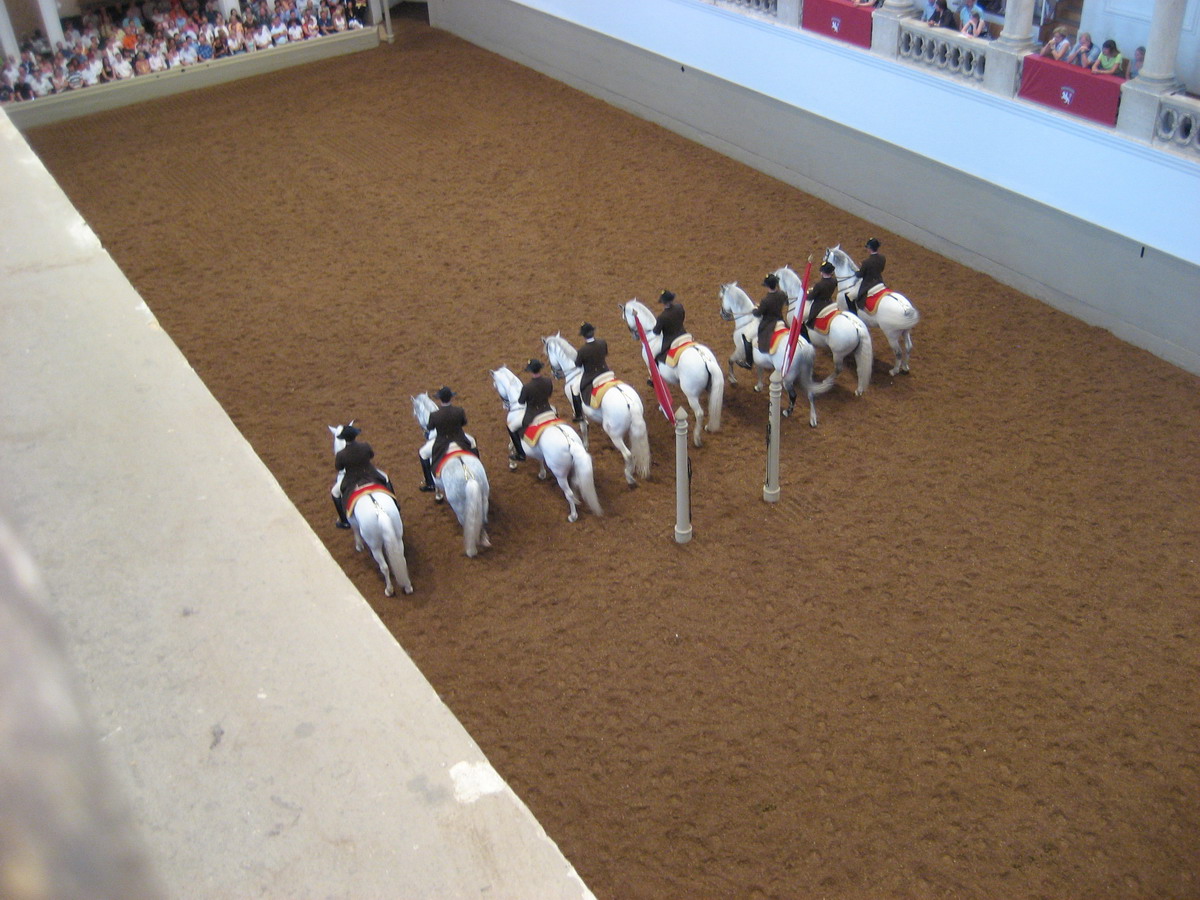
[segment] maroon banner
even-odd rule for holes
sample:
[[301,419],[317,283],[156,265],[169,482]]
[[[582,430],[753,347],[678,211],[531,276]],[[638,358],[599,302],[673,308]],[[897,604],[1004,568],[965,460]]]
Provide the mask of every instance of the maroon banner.
[[805,318],[808,285],[811,271],[811,260],[807,263],[803,279],[798,312],[794,315],[790,328],[784,366],[781,377],[790,370],[791,364]]
[[802,28],[865,48],[870,50],[871,44],[872,16],[873,5],[857,6],[848,0],[804,0],[802,16]]
[[1033,54],[1023,58],[1019,97],[1109,126],[1116,126],[1122,79],[1116,76],[1093,73],[1085,68]]
[[676,422],[671,394],[660,373],[649,344],[648,338],[639,318],[635,316],[634,319],[639,337],[643,346],[647,363],[657,400],[669,423],[674,426]]

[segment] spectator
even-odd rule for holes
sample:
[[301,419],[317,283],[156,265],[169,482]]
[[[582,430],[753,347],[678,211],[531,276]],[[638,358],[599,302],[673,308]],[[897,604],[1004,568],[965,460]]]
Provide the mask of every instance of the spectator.
[[202,34],[197,45],[197,57],[199,62],[211,61],[214,57],[214,50],[209,35]]
[[1092,72],[1119,76],[1123,76],[1125,59],[1118,49],[1114,40],[1110,39],[1103,43],[1101,52],[1091,67]]
[[1090,68],[1098,57],[1100,51],[1094,44],[1088,32],[1080,32],[1076,42],[1065,61],[1069,64]]
[[295,43],[303,41],[305,37],[303,27],[299,20],[292,20],[288,26],[287,30],[289,42]]
[[1145,53],[1145,46],[1140,46],[1135,49],[1134,57],[1129,61],[1128,72],[1129,79],[1135,78],[1139,75],[1144,65]]
[[269,27],[269,32],[272,42],[276,46],[281,46],[287,44],[289,40],[286,26],[279,15],[275,15],[273,18]]
[[151,74],[151,68],[147,52],[143,50],[136,53],[134,61],[134,71],[135,75]]
[[956,26],[953,14],[949,9],[946,0],[935,0],[934,6],[934,10],[927,22],[930,27],[956,28]]
[[230,55],[236,55],[246,50],[246,35],[244,26],[240,15],[237,10],[232,10],[228,30],[228,47]]
[[978,38],[985,38],[989,36],[987,25],[983,21],[978,11],[972,11],[968,20],[961,29],[961,33],[969,37]]
[[272,45],[272,36],[270,23],[266,21],[261,21],[254,35],[254,45],[257,50],[262,50],[269,49]]
[[339,33],[347,30],[347,21],[343,6],[336,3],[332,9],[333,25],[333,31]]
[[1065,26],[1060,25],[1055,27],[1050,38],[1041,48],[1040,55],[1057,60],[1064,60],[1071,49],[1071,43]]
[[332,13],[327,3],[323,1],[319,7],[317,20],[319,30],[322,35],[326,35],[334,33],[334,27]]

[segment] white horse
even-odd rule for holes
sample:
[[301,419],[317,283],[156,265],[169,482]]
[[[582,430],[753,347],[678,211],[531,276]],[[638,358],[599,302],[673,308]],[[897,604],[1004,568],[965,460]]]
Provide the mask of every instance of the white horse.
[[[440,466],[434,474],[435,500],[447,499],[463,530],[465,556],[474,558],[480,548],[490,548],[491,544],[485,528],[489,508],[490,488],[486,472],[480,459],[455,442],[451,442]],[[426,392],[411,398],[413,413],[423,433],[428,434],[428,418],[438,408],[435,402]]]
[[[572,482],[586,506],[598,517],[603,514],[594,485],[592,460],[577,433],[567,424],[559,420],[545,428],[534,446],[525,445],[526,454],[540,462],[539,479],[547,478],[547,467],[553,473],[569,505],[568,522],[575,522],[578,518],[576,495],[572,488]],[[506,427],[511,432],[520,430],[525,408],[518,400],[522,387],[520,379],[506,367],[491,371],[493,382],[507,412]]]
[[[854,354],[858,383],[855,394],[860,397],[868,387],[873,365],[873,347],[869,330],[860,318],[846,311],[842,311],[830,320],[827,335],[813,328],[808,329],[810,340],[814,347],[823,347],[829,350],[833,358],[835,375],[841,372],[845,358]],[[801,314],[804,291],[802,279],[787,265],[774,272],[789,299],[789,323],[793,315]]]
[[[658,367],[665,382],[679,386],[692,408],[695,422],[693,430],[693,444],[698,447],[702,445],[702,431],[715,432],[720,429],[724,387],[724,380],[718,360],[709,348],[699,343],[692,343],[680,351],[675,366],[664,363]],[[649,308],[635,298],[620,306],[623,318],[635,340],[639,340],[635,323],[640,321],[646,333],[652,355],[657,355],[661,348],[662,336],[652,333],[656,318]],[[700,398],[708,391],[708,423]],[[644,346],[641,353],[648,366],[654,359],[645,359],[646,351]]]
[[[895,291],[885,290],[881,296],[873,314],[860,307],[859,315],[866,324],[879,328],[885,336],[895,355],[895,364],[890,371],[890,375],[909,372],[909,362],[912,346],[911,330],[919,323],[919,313],[908,299]],[[835,276],[838,282],[838,297],[840,306],[848,309],[848,300],[856,297],[861,280],[856,275],[857,267],[852,258],[839,245],[826,250],[824,259],[835,267]]]
[[[385,581],[385,596],[394,596],[392,574],[394,569],[396,580],[405,594],[411,594],[414,590],[409,577],[403,544],[403,526],[397,501],[383,489],[359,494],[351,509],[349,502],[350,497],[342,497],[347,504],[347,512],[355,540],[355,551],[362,552],[364,543],[369,547]],[[328,426],[333,438],[334,456],[347,445],[339,435],[344,426]]]
[[[581,425],[582,440],[585,449],[589,449],[589,422],[598,421],[624,460],[624,475],[629,486],[637,486],[636,478],[646,478],[650,471],[650,448],[641,397],[631,386],[612,377],[602,395],[600,409],[593,408],[588,397],[582,400],[584,415]],[[542,338],[550,366],[556,378],[564,380],[564,389],[569,398],[578,394],[583,369],[576,364],[577,350],[560,333]]]
[[[788,371],[783,372],[787,350],[787,339],[779,340],[775,353],[765,354],[758,348],[757,336],[758,320],[750,312],[756,305],[736,283],[722,285],[720,290],[721,316],[725,321],[735,321],[734,350],[729,359],[728,374],[730,384],[737,384],[732,366],[740,363],[758,367],[759,375],[755,390],[762,391],[762,371],[781,370],[782,384],[789,396],[790,404],[781,414],[790,416],[794,408],[797,394],[796,387],[797,381],[810,404],[810,425],[815,428],[818,423],[814,396],[826,393],[834,387],[835,373],[820,383],[814,382],[813,367],[815,352],[811,344],[802,337],[798,339]],[[746,347],[750,347],[750,359],[746,355]]]

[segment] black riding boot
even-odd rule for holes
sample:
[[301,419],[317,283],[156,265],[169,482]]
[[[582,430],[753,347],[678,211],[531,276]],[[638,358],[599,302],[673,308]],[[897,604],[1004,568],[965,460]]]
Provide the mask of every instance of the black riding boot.
[[847,303],[848,311],[858,317],[858,310],[859,306],[858,301],[853,299],[847,298]]
[[433,492],[436,488],[434,481],[432,467],[432,461],[420,458],[421,465],[424,478],[424,482],[418,486],[419,491],[424,492]]
[[513,448],[513,452],[510,456],[510,460],[518,461],[522,461],[527,458],[523,449],[521,437],[521,430],[519,430],[509,432]]
[[574,410],[574,422],[580,422],[583,418],[583,412],[582,395],[572,395],[572,402]]
[[750,340],[743,335],[742,340],[744,345],[745,361],[736,363],[741,367],[749,370],[753,368],[753,347]]
[[800,333],[803,338],[811,343],[811,341],[808,329],[808,323],[802,324]]
[[333,502],[339,518],[335,525],[338,529],[349,529],[351,526],[347,518],[343,501],[340,497],[332,497]]

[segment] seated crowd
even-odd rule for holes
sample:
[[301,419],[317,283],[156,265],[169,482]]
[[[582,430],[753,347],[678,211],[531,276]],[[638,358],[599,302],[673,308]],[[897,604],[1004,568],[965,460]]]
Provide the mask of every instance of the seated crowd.
[[1145,55],[1145,47],[1137,47],[1133,59],[1128,59],[1119,51],[1114,40],[1106,40],[1101,47],[1096,47],[1088,32],[1080,32],[1076,41],[1072,43],[1066,28],[1062,25],[1055,27],[1050,38],[1041,48],[1040,55],[1089,69],[1094,72],[1126,78],[1135,78],[1141,70]]
[[114,8],[104,8],[64,22],[64,42],[52,48],[39,32],[21,43],[21,57],[14,59],[4,58],[0,70],[0,102],[26,100],[235,55],[264,50],[289,43],[364,27],[368,13],[366,0],[275,0],[273,9],[266,0],[251,0],[244,13],[234,8],[226,20],[215,0],[150,0],[139,6],[136,0],[122,14]]

